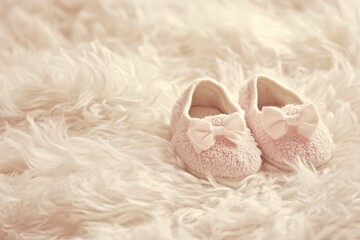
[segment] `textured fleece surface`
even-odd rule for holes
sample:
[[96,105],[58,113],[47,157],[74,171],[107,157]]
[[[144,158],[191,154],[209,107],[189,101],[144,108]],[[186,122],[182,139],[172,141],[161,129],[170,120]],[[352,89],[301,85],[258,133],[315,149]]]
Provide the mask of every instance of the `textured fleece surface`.
[[[250,92],[247,88],[248,84],[244,84],[239,93],[239,103],[246,111],[245,116],[248,126],[252,132],[258,145],[262,152],[262,158],[266,161],[268,161],[280,169],[290,171],[297,161],[302,161],[311,166],[317,167],[323,165],[330,157],[332,146],[332,139],[328,129],[321,121],[313,135],[309,139],[301,135],[294,126],[289,126],[287,134],[281,138],[274,140],[265,132],[262,122],[262,113],[256,114],[250,103]],[[293,115],[298,113],[298,111],[302,109],[303,105],[298,105],[288,104],[281,108],[286,115]]]
[[[172,143],[176,152],[185,165],[188,170],[196,176],[204,178],[210,175],[219,178],[242,178],[259,171],[262,161],[260,157],[261,153],[254,140],[249,130],[246,126],[242,134],[241,145],[235,145],[223,136],[217,136],[215,144],[207,150],[197,153],[194,149],[187,133],[189,127],[188,123],[180,120],[183,114],[186,101],[191,101],[192,94],[190,96],[189,91],[185,91],[175,105],[172,112],[172,120],[171,124],[172,128]],[[215,116],[208,116],[203,119],[209,122],[214,126],[223,126],[224,120],[228,115],[220,114]],[[244,119],[244,113],[242,110],[241,113]]]
[[[0,0],[0,240],[7,240],[226,240],[305,240],[360,239],[360,18],[360,1],[352,0],[87,0]],[[305,96],[315,103],[324,123],[329,129],[334,142],[330,160],[315,171],[299,163],[294,173],[277,173],[261,171],[239,180],[200,179],[188,173],[174,150],[171,140],[171,110],[183,90],[199,77],[212,77],[227,87],[237,101],[240,85],[257,73],[271,76]]]

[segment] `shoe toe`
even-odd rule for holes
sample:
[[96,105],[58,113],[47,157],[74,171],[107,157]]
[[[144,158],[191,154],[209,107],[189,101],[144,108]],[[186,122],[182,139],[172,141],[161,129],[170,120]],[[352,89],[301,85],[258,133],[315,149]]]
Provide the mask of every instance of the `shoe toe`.
[[245,130],[242,137],[242,144],[236,145],[225,138],[221,136],[216,137],[216,143],[207,150],[197,153],[193,147],[191,142],[187,134],[187,128],[181,128],[173,136],[173,144],[177,153],[186,165],[187,170],[198,177],[203,178],[210,174],[214,177],[221,178],[241,178],[249,175],[258,172],[261,166],[262,161],[260,156],[261,152],[257,147],[253,137],[248,129]]
[[267,161],[281,169],[287,171],[292,171],[293,169],[292,165],[294,164],[296,160],[300,160],[306,164],[318,167],[326,163],[330,156],[332,140],[328,130],[322,123],[316,131],[310,138],[311,139],[306,138],[297,132],[296,129],[290,129],[287,135],[279,139],[275,140],[272,139],[263,132],[264,137],[261,139],[261,143],[263,154],[263,158]]

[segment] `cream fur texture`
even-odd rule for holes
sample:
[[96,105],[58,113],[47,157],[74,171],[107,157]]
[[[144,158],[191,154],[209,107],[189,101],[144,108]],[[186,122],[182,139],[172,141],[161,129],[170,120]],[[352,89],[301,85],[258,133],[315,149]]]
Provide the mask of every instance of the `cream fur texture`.
[[[360,20],[360,1],[352,0],[290,0],[249,1],[169,0],[0,0],[0,239],[76,239],[157,239],[360,239]],[[184,88],[196,78],[208,76],[218,80],[237,96],[239,87],[245,80],[260,73],[274,77],[313,101],[317,106],[325,125],[330,129],[334,142],[331,159],[322,169],[315,171],[299,163],[294,174],[264,171],[237,181],[200,180],[183,170],[184,166],[174,152],[171,142],[170,120],[171,110]]]

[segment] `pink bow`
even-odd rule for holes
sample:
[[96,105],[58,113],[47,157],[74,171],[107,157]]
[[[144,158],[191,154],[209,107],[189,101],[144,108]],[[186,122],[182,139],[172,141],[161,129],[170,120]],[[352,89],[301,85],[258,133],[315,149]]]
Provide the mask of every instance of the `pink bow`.
[[191,119],[188,131],[187,133],[189,137],[196,152],[199,153],[208,149],[215,144],[216,136],[224,136],[229,140],[236,144],[240,144],[240,139],[242,132],[244,129],[245,124],[241,115],[237,112],[229,115],[224,121],[224,126],[214,126],[206,120],[202,119]]
[[314,105],[312,104],[308,104],[301,109],[297,114],[293,115],[286,115],[280,108],[274,107],[263,107],[262,111],[263,113],[262,120],[264,129],[269,136],[274,139],[278,139],[282,137],[287,134],[288,130],[288,126],[296,126],[299,133],[308,138],[310,138],[316,130],[319,122],[319,116]]

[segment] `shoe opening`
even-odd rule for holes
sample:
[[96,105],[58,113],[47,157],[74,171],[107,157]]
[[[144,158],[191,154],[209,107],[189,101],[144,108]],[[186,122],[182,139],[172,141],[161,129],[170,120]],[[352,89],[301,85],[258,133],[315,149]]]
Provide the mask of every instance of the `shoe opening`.
[[259,77],[257,81],[258,109],[261,111],[263,107],[268,106],[282,107],[289,104],[302,104],[303,102],[299,96],[293,92],[289,90],[272,80],[268,78],[264,77]]
[[203,118],[207,116],[214,116],[220,114],[230,114],[236,111],[236,108],[230,103],[231,101],[226,95],[223,89],[219,86],[211,82],[204,81],[199,84],[193,93],[192,100],[189,112],[190,117],[197,118]]

